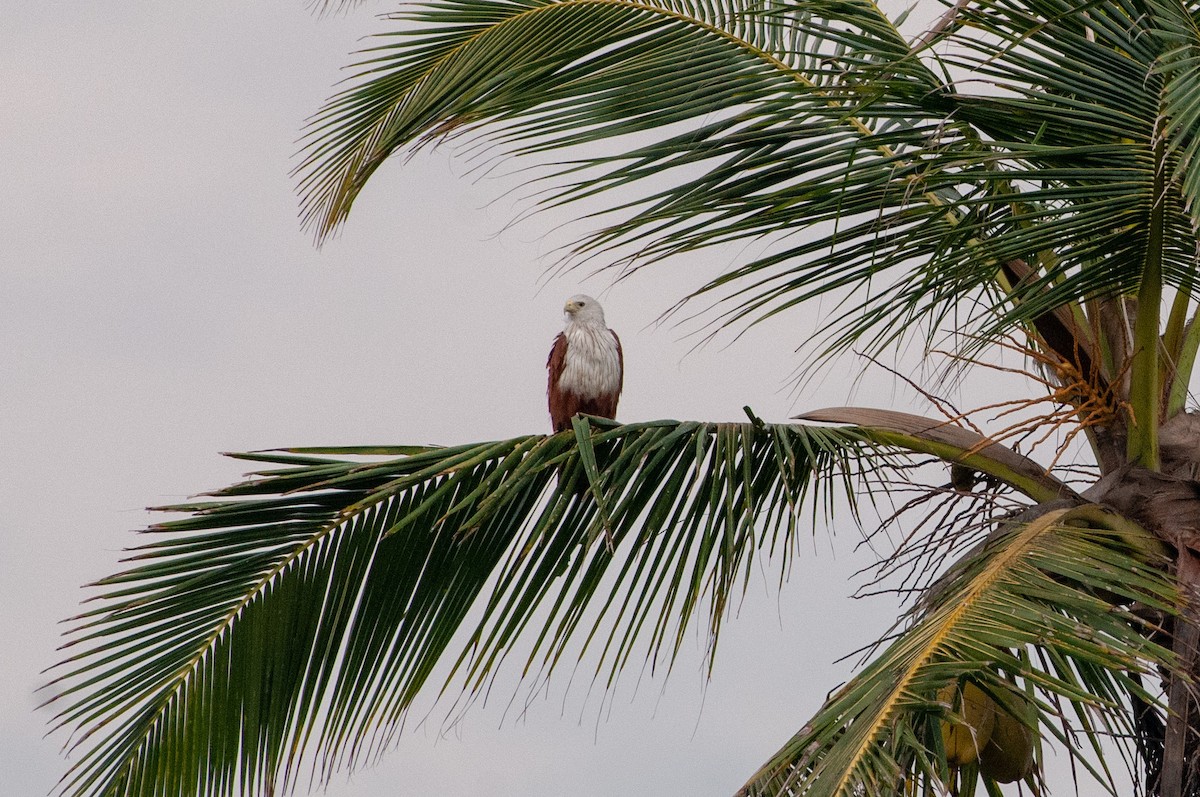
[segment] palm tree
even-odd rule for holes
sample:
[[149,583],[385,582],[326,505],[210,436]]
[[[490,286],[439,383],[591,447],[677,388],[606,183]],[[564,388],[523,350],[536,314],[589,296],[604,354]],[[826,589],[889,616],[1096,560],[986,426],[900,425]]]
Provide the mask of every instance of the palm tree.
[[[160,524],[71,632],[79,653],[59,665],[57,721],[84,750],[61,787],[74,795],[210,795],[287,790],[306,761],[326,773],[392,743],[416,694],[444,686],[430,675],[440,663],[468,695],[484,687],[518,637],[530,643],[524,672],[549,673],[564,658],[591,654],[607,684],[633,659],[671,660],[689,626],[703,622],[713,643],[758,551],[787,571],[807,513],[911,483],[914,462],[943,461],[952,472],[901,508],[909,536],[881,567],[915,598],[867,664],[746,781],[745,795],[966,794],[1019,780],[1043,792],[1042,751],[1057,748],[1106,785],[1117,757],[1127,761],[1139,795],[1200,795],[1200,711],[1195,690],[1200,612],[1200,416],[1185,409],[1200,336],[1195,279],[1200,254],[1200,5],[1192,0],[960,0],[923,36],[909,37],[870,0],[435,0],[397,13],[352,80],[313,121],[299,172],[305,219],[321,239],[337,229],[370,176],[388,157],[461,135],[489,145],[496,156],[535,155],[541,206],[612,197],[596,228],[569,256],[630,270],[726,242],[757,242],[761,252],[685,297],[709,301],[715,325],[739,327],[782,316],[821,296],[837,300],[828,335],[811,349],[813,369],[855,349],[876,357],[912,340],[951,350],[944,380],[1018,351],[1030,380],[1029,400],[987,411],[1004,419],[985,431],[978,412],[922,417],[882,409],[824,408],[783,423],[617,422],[578,417],[571,431],[444,448],[298,449],[239,455],[257,468],[249,480],[172,510],[187,516]],[[1029,443],[1050,440],[1034,461]]]

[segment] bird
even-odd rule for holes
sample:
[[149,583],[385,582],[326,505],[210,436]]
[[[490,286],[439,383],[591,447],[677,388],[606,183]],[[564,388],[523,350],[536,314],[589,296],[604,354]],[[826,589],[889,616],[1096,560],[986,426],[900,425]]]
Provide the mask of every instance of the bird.
[[583,413],[611,419],[615,417],[623,383],[623,353],[620,341],[615,332],[607,327],[602,307],[594,298],[582,294],[569,297],[564,306],[564,329],[555,339],[547,360],[548,378],[547,398],[554,433],[571,428],[573,415]]

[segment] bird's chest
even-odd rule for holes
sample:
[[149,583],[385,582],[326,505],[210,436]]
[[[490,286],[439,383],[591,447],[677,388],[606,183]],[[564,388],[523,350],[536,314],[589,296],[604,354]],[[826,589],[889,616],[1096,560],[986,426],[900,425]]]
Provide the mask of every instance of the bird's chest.
[[595,331],[583,329],[569,329],[564,331],[568,344],[564,359],[563,371],[559,380],[559,388],[585,397],[613,393],[619,390],[621,379],[621,363],[616,341],[611,333],[606,329]]

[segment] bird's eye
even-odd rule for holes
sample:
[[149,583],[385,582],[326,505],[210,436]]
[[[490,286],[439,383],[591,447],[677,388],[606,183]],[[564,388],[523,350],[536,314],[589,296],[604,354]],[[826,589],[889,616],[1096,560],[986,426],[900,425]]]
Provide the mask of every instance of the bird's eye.
[[581,301],[577,303],[580,308],[581,306],[581,308],[586,305],[586,302],[583,302]]

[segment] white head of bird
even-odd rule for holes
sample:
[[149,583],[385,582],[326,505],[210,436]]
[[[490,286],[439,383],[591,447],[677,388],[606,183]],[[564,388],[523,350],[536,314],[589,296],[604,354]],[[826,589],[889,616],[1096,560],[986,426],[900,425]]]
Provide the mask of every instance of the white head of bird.
[[593,327],[606,328],[603,309],[598,301],[588,295],[578,294],[569,298],[564,306],[564,319],[568,325],[577,324]]

